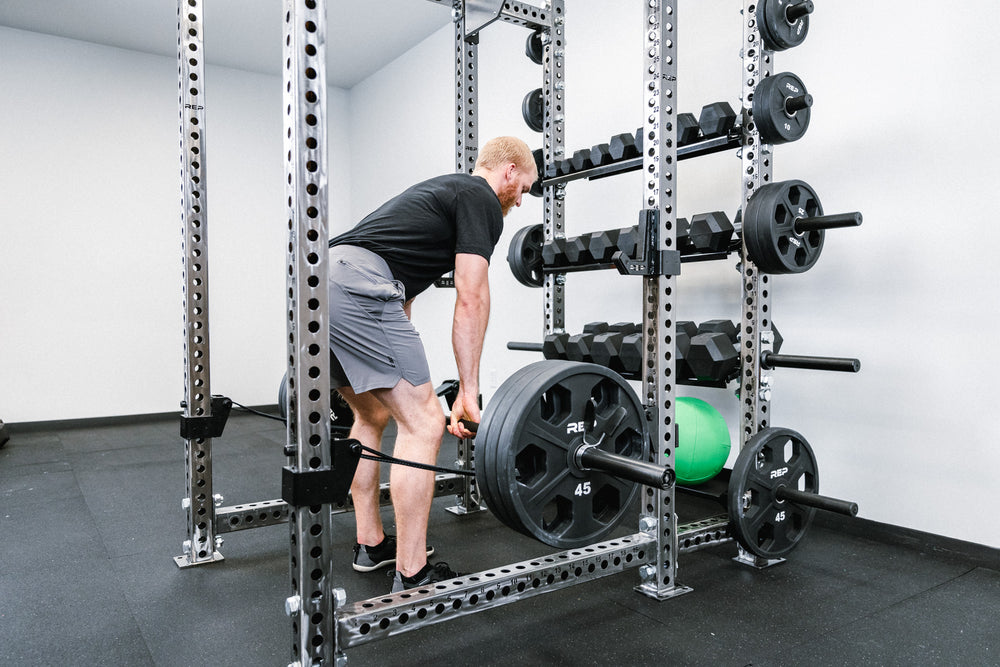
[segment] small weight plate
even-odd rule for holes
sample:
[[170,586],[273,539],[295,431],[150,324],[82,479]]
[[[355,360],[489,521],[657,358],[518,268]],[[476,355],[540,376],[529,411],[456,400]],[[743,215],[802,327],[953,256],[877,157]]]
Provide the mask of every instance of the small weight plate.
[[821,253],[825,235],[823,229],[799,233],[794,225],[800,218],[810,218],[823,215],[822,205],[815,191],[802,180],[792,180],[767,184],[759,188],[747,203],[742,232],[744,241],[751,258],[762,272],[774,274],[804,273],[815,264]]
[[534,131],[539,132],[543,131],[544,115],[544,107],[542,89],[538,88],[527,93],[522,102],[522,116],[528,127]]
[[797,46],[803,42],[808,34],[809,24],[809,18],[808,14],[790,22],[786,13],[789,6],[802,4],[801,0],[760,0],[757,11],[757,22],[763,39],[767,48],[776,51],[783,51]]
[[777,144],[792,142],[802,137],[808,129],[811,113],[811,109],[807,107],[790,113],[785,106],[789,98],[804,96],[808,94],[803,82],[795,75],[789,72],[782,72],[762,79],[753,92],[752,113],[763,140],[768,143]]
[[527,38],[525,46],[525,54],[533,63],[540,65],[543,63],[544,51],[544,46],[542,42],[542,33],[539,29],[530,34]]
[[519,530],[553,547],[573,548],[593,543],[607,536],[631,509],[638,492],[638,484],[597,471],[580,471],[570,460],[584,436],[584,423],[590,408],[599,423],[621,407],[625,407],[624,418],[614,424],[598,445],[601,449],[639,460],[646,460],[649,444],[644,411],[632,388],[616,373],[596,365],[549,359],[530,366],[541,370],[529,379],[526,374],[506,381],[514,386],[503,395],[507,410],[498,436],[491,435],[499,416],[481,424],[478,440],[485,424],[492,454],[477,464],[477,478],[483,476],[488,486],[504,496],[503,501]]
[[818,472],[814,454],[808,442],[797,432],[784,428],[766,428],[751,438],[741,451],[733,467],[728,490],[728,506],[730,530],[744,549],[762,558],[772,559],[781,558],[795,548],[806,532],[814,517],[815,509],[780,500],[775,496],[779,487],[784,486],[806,492],[818,493]]
[[523,228],[512,237],[508,252],[508,263],[514,276],[521,284],[531,287],[541,287],[544,282],[542,247],[544,243],[544,233],[541,223]]
[[[354,422],[354,414],[348,403],[332,386],[330,391],[331,421],[331,427],[346,436]],[[282,419],[287,419],[288,396],[287,391],[287,372],[281,379],[277,398],[279,414]],[[331,353],[331,364],[334,358]]]

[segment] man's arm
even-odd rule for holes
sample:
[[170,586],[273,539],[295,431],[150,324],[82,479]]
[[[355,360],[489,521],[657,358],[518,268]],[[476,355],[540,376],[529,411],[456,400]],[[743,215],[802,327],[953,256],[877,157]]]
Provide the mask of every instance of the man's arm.
[[456,254],[455,269],[455,285],[457,294],[452,333],[452,341],[459,374],[460,392],[452,408],[450,431],[458,437],[471,437],[472,433],[459,424],[459,420],[464,419],[479,423],[480,413],[478,404],[479,386],[479,364],[489,317],[490,301],[488,274],[489,263],[483,256],[467,253]]

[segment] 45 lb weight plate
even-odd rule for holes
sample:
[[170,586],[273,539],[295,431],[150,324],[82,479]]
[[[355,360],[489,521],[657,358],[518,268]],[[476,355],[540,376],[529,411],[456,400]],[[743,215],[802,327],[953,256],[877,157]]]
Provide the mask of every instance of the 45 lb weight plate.
[[731,532],[744,549],[762,558],[773,559],[781,558],[795,548],[812,522],[816,509],[780,499],[778,491],[782,487],[809,493],[818,493],[818,473],[815,457],[809,443],[798,432],[784,428],[766,428],[752,437],[741,451],[734,465],[728,491],[728,508]]
[[548,359],[525,367],[502,384],[487,409],[476,436],[476,480],[486,505],[508,526],[556,548],[577,548],[605,539],[633,507],[640,484],[604,472],[579,467],[576,456],[586,437],[602,434],[595,446],[602,451],[645,462],[650,452],[644,409],[629,384],[615,372],[593,364]]

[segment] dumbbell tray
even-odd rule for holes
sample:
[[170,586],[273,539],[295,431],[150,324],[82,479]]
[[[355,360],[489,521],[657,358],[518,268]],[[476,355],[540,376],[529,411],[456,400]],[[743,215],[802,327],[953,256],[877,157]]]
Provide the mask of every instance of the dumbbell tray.
[[[561,176],[547,178],[542,181],[542,186],[552,186],[576,180],[585,179],[593,180],[618,174],[642,169],[643,160],[641,156],[601,166],[575,172]],[[692,158],[724,151],[741,146],[741,129],[738,125],[728,135],[711,138],[677,148],[677,160]]]

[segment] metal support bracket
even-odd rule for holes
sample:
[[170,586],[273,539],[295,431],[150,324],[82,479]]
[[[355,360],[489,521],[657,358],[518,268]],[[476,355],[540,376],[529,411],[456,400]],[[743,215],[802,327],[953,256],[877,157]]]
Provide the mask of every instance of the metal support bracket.
[[332,458],[331,467],[306,470],[299,470],[291,466],[283,466],[282,471],[282,492],[281,497],[289,506],[297,508],[325,504],[346,503],[351,485],[360,457],[360,442],[353,439],[331,440]]
[[612,260],[619,273],[623,275],[662,276],[675,276],[680,274],[681,266],[681,256],[678,250],[662,250],[658,249],[659,214],[657,209],[643,209],[639,215],[638,230],[642,243],[638,244],[636,258],[630,257],[621,250],[614,253]]
[[[226,424],[232,408],[232,400],[224,396],[215,395],[211,397],[211,414],[204,416],[191,416],[181,415],[180,424],[180,438],[187,440],[202,438],[217,438],[222,436]],[[182,407],[186,407],[186,403],[182,403]]]

